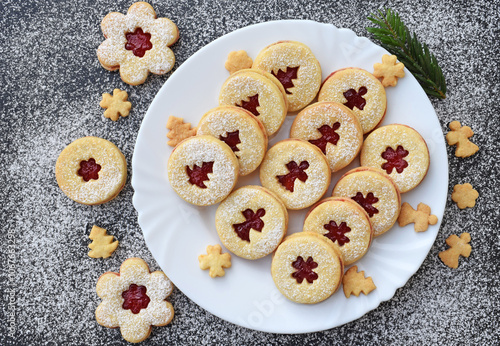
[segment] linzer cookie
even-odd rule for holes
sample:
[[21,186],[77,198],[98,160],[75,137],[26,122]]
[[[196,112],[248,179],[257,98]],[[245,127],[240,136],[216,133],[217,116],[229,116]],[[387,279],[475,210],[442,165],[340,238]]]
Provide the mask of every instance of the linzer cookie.
[[332,172],[338,171],[351,163],[354,158],[359,154],[363,140],[363,132],[358,119],[354,113],[346,107],[338,103],[332,102],[318,102],[307,107],[298,114],[291,127],[290,133],[290,137],[303,139],[317,146],[325,154]]
[[351,199],[343,197],[335,197],[325,199],[317,203],[308,213],[304,222],[303,230],[321,234],[338,245],[343,257],[345,265],[350,265],[363,257],[371,244],[373,234],[373,230],[369,216],[363,208]]
[[228,196],[234,187],[237,181],[239,169],[238,160],[229,146],[225,143],[211,136],[206,135],[189,137],[177,145],[172,152],[168,161],[168,179],[174,191],[182,198],[189,203],[200,206],[205,206],[215,204],[221,201]]
[[127,178],[127,164],[124,156],[118,148],[112,143],[104,139],[96,137],[84,137],[74,141],[70,144],[62,151],[57,160],[55,170],[56,178],[59,186],[66,195],[73,200],[79,203],[90,205],[105,203],[117,196],[124,186]]
[[219,106],[209,111],[203,116],[198,125],[197,135],[210,135],[224,142],[230,147],[237,157],[239,161],[239,175],[247,175],[254,171],[259,166],[263,159],[266,151],[268,142],[266,132],[261,122],[249,112],[239,107],[233,106]]
[[300,232],[287,237],[280,245],[276,251],[272,261],[271,271],[274,282],[279,291],[287,298],[297,303],[312,304],[318,303],[330,297],[340,286],[342,279],[344,266],[342,256],[336,245],[325,237],[313,232]]
[[277,194],[284,203],[288,209],[296,210],[305,208],[310,206],[319,200],[326,192],[330,183],[331,177],[331,172],[326,158],[319,148],[305,141],[298,139],[286,139],[277,143],[269,149],[261,165],[260,172],[260,178],[262,185]]
[[401,200],[400,193],[396,185],[389,176],[379,170],[368,167],[359,167],[345,173],[336,184],[333,190],[332,197],[346,197],[350,198],[359,204],[367,212],[373,227],[375,237],[380,236],[391,228],[396,221],[400,212],[401,204]]
[[286,233],[288,224],[288,213],[286,208],[282,201],[272,192],[260,186],[245,186],[233,192],[219,205],[215,217],[216,228],[219,236],[222,242],[230,251],[238,256],[248,259],[257,259],[266,256],[275,250],[280,243]]
[[359,120],[364,134],[369,132],[379,125],[385,116],[387,104],[385,89],[379,80],[372,74],[365,70],[358,68],[345,68],[334,72],[324,81],[318,96],[318,101],[331,101],[340,103],[348,107],[355,113]]
[[321,66],[309,47],[302,43],[294,41],[281,41],[270,45],[263,49],[254,60],[253,67],[272,73],[281,83],[284,87],[289,104],[288,111],[292,112],[297,111],[303,108],[313,101],[317,94],[321,84]]
[[362,166],[370,166],[382,170],[389,175],[398,187],[401,193],[407,192],[419,185],[426,175],[428,170],[430,161],[428,149],[425,141],[419,133],[409,126],[397,124],[392,124],[380,128],[372,132],[365,140],[363,144],[360,156],[360,161]]
[[258,118],[263,124],[269,136],[275,134],[281,127],[286,117],[288,106],[284,88],[281,84],[272,74],[256,69],[243,69],[234,73],[226,80],[221,89],[219,96],[219,104],[237,106],[245,109]]

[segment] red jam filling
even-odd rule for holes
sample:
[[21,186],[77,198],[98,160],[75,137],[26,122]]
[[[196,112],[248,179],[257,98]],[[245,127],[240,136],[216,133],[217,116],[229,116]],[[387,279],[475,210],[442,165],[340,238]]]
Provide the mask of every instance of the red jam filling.
[[97,180],[99,178],[98,173],[101,169],[101,165],[97,164],[94,158],[91,158],[87,161],[84,160],[80,162],[80,168],[77,172],[78,175],[82,177],[85,182],[89,181],[91,179]]
[[371,217],[379,212],[380,211],[371,204],[377,203],[379,199],[371,192],[369,192],[365,198],[361,192],[357,192],[356,196],[350,197],[365,209],[364,210],[368,213],[369,217]]
[[259,95],[257,94],[252,96],[248,97],[249,101],[242,100],[240,105],[236,104],[236,106],[242,107],[256,116],[258,116],[261,114],[257,111],[257,107],[261,106],[260,105],[258,99]]
[[290,88],[294,87],[293,80],[298,78],[297,75],[299,66],[295,67],[287,67],[285,72],[280,69],[275,75],[274,71],[271,71],[272,75],[273,75],[280,81],[283,86],[287,95],[292,93],[288,91],[288,88]]
[[358,92],[357,93],[354,89],[350,89],[344,92],[343,94],[347,101],[347,102],[343,104],[352,110],[355,106],[356,107],[361,110],[363,110],[365,105],[366,105],[366,101],[362,96],[366,94],[367,92],[367,88],[363,86],[359,88]]
[[224,138],[224,136],[220,135],[219,139],[226,143],[232,150],[234,152],[239,151],[237,144],[241,143],[239,136],[239,130],[236,130],[236,131],[228,133]]
[[124,300],[122,307],[124,309],[130,309],[132,313],[137,314],[139,313],[141,309],[146,309],[150,301],[150,299],[146,294],[147,287],[143,286],[139,286],[135,284],[131,284],[128,290],[122,292],[122,296]]
[[133,54],[138,57],[143,57],[148,50],[152,49],[153,46],[150,40],[152,35],[149,33],[144,33],[141,28],[137,28],[133,33],[126,33],[127,42],[125,45],[125,49],[132,50]]
[[314,262],[312,257],[308,257],[307,261],[304,261],[302,257],[298,256],[296,260],[292,264],[293,268],[297,269],[297,272],[292,273],[292,277],[296,279],[297,283],[301,284],[305,278],[309,283],[313,283],[314,280],[318,279],[318,274],[313,271],[313,269],[318,268],[318,263]]
[[399,144],[395,152],[391,147],[387,147],[387,148],[381,155],[387,162],[382,164],[382,169],[386,170],[387,174],[391,174],[394,167],[398,173],[402,173],[405,168],[408,167],[408,162],[402,158],[406,157],[410,153]]
[[337,225],[335,221],[331,220],[329,223],[324,225],[324,228],[329,231],[328,233],[324,234],[325,236],[334,242],[337,241],[339,246],[343,246],[344,244],[349,242],[351,240],[344,234],[351,231],[351,228],[347,226],[345,221],[339,224],[341,225]]
[[265,209],[259,208],[255,214],[252,209],[247,209],[242,212],[246,220],[242,223],[238,224],[233,224],[233,227],[238,237],[245,241],[250,242],[249,234],[251,229],[261,232],[264,226],[264,222],[261,218],[266,214]]
[[189,182],[194,185],[196,185],[201,188],[208,188],[203,182],[209,180],[208,174],[213,172],[213,166],[214,162],[203,162],[201,167],[199,167],[195,164],[191,170],[188,165],[186,167],[186,171],[189,178]]
[[319,138],[314,140],[309,140],[309,142],[315,145],[321,149],[324,154],[326,154],[326,147],[327,143],[332,143],[330,144],[336,145],[341,136],[334,131],[340,128],[340,122],[335,122],[332,127],[326,124],[320,127],[318,130],[323,136]]
[[278,180],[285,188],[291,192],[294,192],[294,183],[297,178],[303,182],[305,182],[308,178],[308,174],[304,171],[309,167],[309,163],[306,161],[302,161],[299,166],[295,161],[290,161],[286,166],[290,173],[285,175],[281,175],[277,176]]

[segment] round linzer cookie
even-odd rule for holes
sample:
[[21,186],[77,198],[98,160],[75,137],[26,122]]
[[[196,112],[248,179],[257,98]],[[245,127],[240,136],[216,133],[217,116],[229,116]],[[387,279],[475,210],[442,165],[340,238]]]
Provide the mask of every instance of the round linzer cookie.
[[305,141],[298,139],[286,139],[277,143],[268,150],[260,168],[260,179],[262,185],[277,194],[284,203],[288,209],[296,210],[305,208],[310,206],[319,200],[326,192],[331,180],[331,172],[326,158],[319,148]]
[[430,160],[428,148],[424,139],[418,132],[409,126],[397,124],[392,124],[380,128],[374,131],[366,138],[361,151],[360,159],[361,165],[377,168],[382,170],[392,178],[402,193],[409,191],[419,185],[426,175],[430,164]]
[[200,206],[206,206],[215,204],[221,201],[228,196],[234,187],[238,179],[239,165],[238,160],[229,146],[225,143],[209,135],[201,135],[188,138],[179,143],[172,152],[168,161],[168,179],[174,191],[182,198],[189,203]]
[[79,203],[90,205],[101,204],[111,200],[121,191],[125,184],[127,176],[127,164],[124,156],[118,148],[112,143],[107,140],[96,137],[84,137],[74,141],[70,144],[62,151],[57,160],[55,170],[56,178],[59,186],[64,193],[71,199]]
[[362,206],[369,216],[374,230],[374,237],[380,236],[391,228],[397,220],[401,206],[401,200],[400,193],[396,185],[389,176],[377,169],[366,167],[359,167],[345,173],[336,184],[333,190],[332,197],[346,197],[350,198]]
[[239,257],[253,260],[264,257],[274,251],[281,242],[287,230],[288,222],[288,212],[282,201],[272,192],[260,186],[244,186],[231,193],[218,207],[215,218],[217,232],[224,246]]
[[336,102],[318,102],[307,107],[300,112],[295,119],[291,127],[290,133],[290,137],[303,139],[317,146],[325,154],[332,172],[337,171],[349,165],[358,154],[363,142],[363,132],[358,119],[354,113],[346,107]]
[[385,116],[387,104],[385,89],[379,80],[367,71],[359,68],[346,68],[335,71],[324,81],[318,96],[318,101],[331,101],[340,103],[351,109],[356,115],[360,121],[364,134],[369,132],[379,125]]
[[344,266],[342,256],[336,244],[320,234],[312,232],[300,232],[287,237],[279,246],[273,257],[271,271],[274,282],[279,291],[287,298],[297,303],[312,304],[318,303],[330,297],[340,286],[342,279]]
[[219,95],[219,104],[237,106],[245,109],[254,115],[262,122],[269,136],[274,135],[281,127],[287,115],[288,103],[286,97],[285,90],[279,81],[272,74],[256,69],[243,69],[234,73],[224,82]]
[[321,85],[321,66],[309,47],[302,43],[294,41],[279,41],[264,48],[254,60],[253,67],[272,73],[283,85],[289,104],[288,111],[292,112],[300,110],[309,104],[316,96]]
[[343,257],[345,265],[349,265],[361,259],[367,252],[373,237],[373,230],[369,216],[363,208],[351,199],[344,197],[331,197],[318,202],[308,213],[304,222],[303,231],[315,232],[323,235],[338,245]]
[[226,143],[232,150],[239,160],[239,174],[243,176],[255,171],[262,161],[267,149],[268,141],[265,129],[261,122],[249,112],[239,107],[231,106],[219,106],[209,111],[203,116],[198,125],[197,130],[197,135],[210,135]]

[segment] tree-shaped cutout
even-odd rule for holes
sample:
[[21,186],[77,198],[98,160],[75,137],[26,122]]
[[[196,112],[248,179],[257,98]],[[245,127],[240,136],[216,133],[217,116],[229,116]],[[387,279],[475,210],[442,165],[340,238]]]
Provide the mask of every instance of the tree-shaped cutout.
[[214,162],[203,162],[201,168],[195,164],[191,170],[189,166],[186,166],[186,171],[189,178],[189,182],[193,185],[196,185],[201,188],[207,188],[207,186],[203,183],[210,180],[208,176],[209,173],[213,173],[213,167]]
[[281,69],[276,73],[273,72],[275,71],[271,71],[272,75],[274,75],[280,82],[283,86],[285,90],[286,94],[293,94],[287,89],[294,87],[293,80],[299,78],[297,77],[299,66],[296,67],[288,67],[287,66],[286,71],[281,70]]
[[409,152],[403,148],[400,144],[395,151],[392,147],[388,147],[381,155],[383,159],[387,160],[387,162],[382,164],[381,167],[383,169],[388,173],[386,174],[391,174],[394,168],[396,169],[397,173],[401,174],[406,167],[408,167],[408,162],[402,158],[408,156]]
[[336,146],[339,139],[340,139],[340,135],[334,131],[340,128],[340,123],[336,121],[331,127],[326,124],[320,127],[318,130],[322,135],[320,138],[308,141],[314,145],[315,145],[321,149],[324,154],[326,154],[326,148],[328,142]]
[[347,102],[343,104],[352,110],[353,110],[354,107],[358,108],[359,110],[363,110],[365,105],[366,105],[366,101],[362,96],[366,94],[367,92],[367,88],[363,86],[359,88],[358,92],[355,91],[355,89],[350,89],[344,92],[343,94],[347,101]]
[[101,169],[101,165],[97,164],[94,158],[90,158],[88,161],[84,160],[81,161],[79,170],[77,172],[78,175],[82,177],[85,182],[87,182],[91,179],[97,180],[99,177],[98,173]]
[[257,111],[257,107],[261,106],[258,99],[260,95],[256,94],[255,95],[248,97],[248,101],[242,100],[241,101],[241,105],[237,104],[235,105],[243,108],[251,113],[256,116],[258,116],[261,114]]
[[153,46],[151,42],[151,33],[144,33],[141,28],[135,28],[137,29],[133,32],[125,34],[127,41],[124,48],[127,50],[132,50],[133,54],[138,57],[143,57],[148,50],[152,49]]
[[324,225],[324,228],[330,232],[327,233],[323,235],[325,236],[334,242],[337,241],[339,246],[343,246],[344,244],[349,242],[351,240],[344,234],[351,231],[351,228],[347,226],[346,222],[341,222],[339,226],[335,221],[331,220],[329,223]]
[[147,308],[148,304],[149,304],[150,300],[146,293],[147,289],[145,286],[139,286],[135,284],[131,284],[128,290],[122,292],[122,296],[124,301],[122,306],[124,310],[130,309],[132,313],[137,314],[143,309]]
[[249,234],[251,229],[261,232],[264,226],[264,222],[261,218],[266,214],[265,209],[261,208],[254,213],[254,211],[250,209],[247,209],[244,211],[242,213],[246,220],[242,223],[236,224],[232,224],[234,229],[239,238],[245,241],[250,242]]
[[292,277],[296,279],[297,283],[301,284],[305,278],[309,283],[313,283],[314,280],[318,279],[318,274],[313,271],[313,269],[317,268],[318,264],[314,261],[312,257],[308,257],[307,262],[299,255],[296,260],[292,264],[293,269],[294,268],[298,270],[292,273]]
[[379,213],[379,210],[372,205],[377,202],[378,202],[379,199],[371,192],[369,192],[365,198],[361,192],[357,192],[357,194],[351,198],[364,208],[364,210],[368,213],[369,217],[373,217],[373,215]]
[[281,175],[277,176],[278,181],[290,192],[294,192],[294,184],[296,179],[298,179],[305,183],[308,178],[308,174],[304,171],[309,167],[309,163],[306,161],[302,161],[299,166],[294,160],[285,165],[289,171],[289,174]]
[[227,132],[226,136],[224,136],[220,135],[219,139],[226,143],[232,150],[234,152],[240,151],[239,150],[238,146],[236,145],[241,143],[239,136],[239,130],[237,130],[233,132]]

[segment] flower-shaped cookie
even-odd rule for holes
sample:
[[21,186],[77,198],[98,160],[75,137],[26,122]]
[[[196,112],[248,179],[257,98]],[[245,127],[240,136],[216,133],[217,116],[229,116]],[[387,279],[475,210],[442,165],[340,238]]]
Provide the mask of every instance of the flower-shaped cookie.
[[103,300],[97,308],[95,313],[97,322],[103,326],[110,328],[120,327],[123,338],[128,341],[136,343],[145,340],[151,332],[151,326],[165,326],[172,320],[174,313],[172,305],[165,300],[171,293],[173,289],[173,285],[163,272],[157,271],[150,273],[148,265],[141,258],[130,258],[123,262],[120,268],[120,273],[110,272],[105,273],[99,278],[96,288],[97,293]]
[[143,84],[150,72],[156,74],[164,74],[171,70],[175,61],[175,56],[169,47],[177,41],[179,34],[177,26],[170,20],[166,18],[156,18],[156,14],[152,6],[144,2],[137,2],[130,7],[126,15],[116,12],[108,13],[101,22],[101,29],[106,39],[99,47],[97,51],[98,58],[102,66],[106,69],[112,71],[120,69],[120,76],[124,82],[133,85]]

